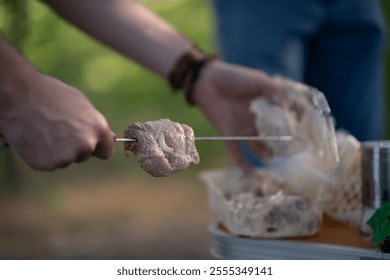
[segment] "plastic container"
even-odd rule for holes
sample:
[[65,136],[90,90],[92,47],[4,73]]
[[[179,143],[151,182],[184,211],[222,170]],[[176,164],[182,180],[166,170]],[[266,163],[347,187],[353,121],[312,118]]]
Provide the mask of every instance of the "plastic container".
[[208,187],[209,204],[218,222],[222,223],[233,235],[261,238],[276,238],[306,236],[314,235],[321,227],[323,215],[323,211],[319,203],[312,201],[303,195],[297,193],[293,194],[289,193],[286,186],[282,185],[278,178],[271,173],[262,170],[258,178],[250,178],[241,176],[241,171],[236,168],[230,168],[210,171],[205,171],[200,174],[201,179],[205,182]]
[[361,161],[362,173],[362,198],[364,209],[364,213],[361,225],[362,232],[369,234],[370,232],[370,227],[366,224],[368,220],[376,210],[380,208],[383,204],[389,200],[390,190],[390,141],[368,141],[362,143],[362,156]]
[[386,202],[389,200],[390,188],[390,141],[370,141],[368,142],[363,142],[362,147],[362,183],[363,205],[367,207],[378,209]]

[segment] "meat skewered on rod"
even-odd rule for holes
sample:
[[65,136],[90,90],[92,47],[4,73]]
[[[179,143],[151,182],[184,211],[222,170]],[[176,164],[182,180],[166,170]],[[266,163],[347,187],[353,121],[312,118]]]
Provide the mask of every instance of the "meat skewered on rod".
[[[125,151],[129,151],[133,152],[142,167],[146,172],[155,177],[159,177],[168,176],[175,172],[186,169],[191,163],[198,164],[200,160],[199,155],[196,149],[194,141],[194,134],[192,128],[184,124],[180,124],[167,119],[161,119],[154,121],[150,121],[143,123],[138,123],[130,124],[124,132],[125,139],[124,144]],[[116,139],[120,141],[124,139]]]
[[144,170],[153,176],[158,177],[167,176],[173,173],[187,168],[191,163],[198,164],[200,160],[199,155],[195,146],[195,140],[212,140],[237,141],[241,140],[252,141],[292,141],[292,136],[249,136],[241,137],[233,136],[211,137],[195,137],[192,128],[187,125],[174,122],[168,119],[162,119],[154,121],[150,121],[143,123],[138,123],[130,124],[124,132],[124,138],[116,138],[116,142],[124,142],[125,151],[129,151],[133,152]]

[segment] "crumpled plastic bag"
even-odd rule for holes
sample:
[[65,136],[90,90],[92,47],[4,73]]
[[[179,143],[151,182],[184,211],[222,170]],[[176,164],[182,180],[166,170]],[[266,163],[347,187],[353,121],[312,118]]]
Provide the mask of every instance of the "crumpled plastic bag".
[[337,170],[335,187],[328,192],[324,210],[327,215],[336,220],[344,224],[351,226],[358,226],[361,222],[363,213],[362,192],[361,165],[361,144],[354,136],[344,131],[337,131],[336,134],[337,144],[340,158]]
[[254,237],[262,237],[273,238],[310,235],[315,234],[321,226],[324,206],[329,199],[329,193],[337,184],[337,172],[339,157],[335,133],[334,122],[331,112],[325,97],[320,91],[305,85],[280,77],[274,78],[286,91],[288,106],[283,108],[263,98],[255,99],[250,106],[250,111],[256,115],[256,127],[260,136],[293,136],[293,142],[267,142],[273,151],[275,155],[263,165],[257,169],[254,175],[248,177],[236,168],[229,168],[222,170],[203,171],[201,177],[208,187],[209,200],[211,208],[218,220],[233,234]]
[[334,119],[333,119],[330,108],[323,93],[316,89],[306,85],[278,76],[273,79],[284,88],[287,100],[287,107],[283,108],[269,100],[265,98],[258,98],[252,101],[250,105],[249,111],[255,114],[257,131],[260,136],[271,135],[286,135],[293,136],[293,142],[276,141],[267,143],[272,149],[275,156],[288,157],[306,149],[310,149],[310,152],[317,157],[332,163],[337,162],[339,158],[335,133]]
[[339,158],[333,118],[331,114],[331,110],[323,93],[312,87],[281,77],[275,77],[275,81],[285,89],[288,105],[284,108],[264,98],[259,98],[252,101],[249,109],[255,116],[256,127],[259,135],[287,135],[293,137],[293,141],[278,141],[265,143],[273,150],[274,156],[260,168],[273,171],[289,182],[291,187],[301,190],[313,200],[312,196],[319,196],[325,201],[324,194],[336,185],[336,174]]

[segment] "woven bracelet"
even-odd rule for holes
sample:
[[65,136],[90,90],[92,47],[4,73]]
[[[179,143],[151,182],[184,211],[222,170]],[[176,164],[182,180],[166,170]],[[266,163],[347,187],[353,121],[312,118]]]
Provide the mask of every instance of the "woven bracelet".
[[206,64],[210,61],[216,59],[216,55],[207,54],[203,52],[199,49],[195,47],[193,47],[179,58],[169,76],[169,84],[173,90],[183,90],[187,101],[191,105],[195,105],[193,98],[193,92],[194,86],[200,75],[201,71]]

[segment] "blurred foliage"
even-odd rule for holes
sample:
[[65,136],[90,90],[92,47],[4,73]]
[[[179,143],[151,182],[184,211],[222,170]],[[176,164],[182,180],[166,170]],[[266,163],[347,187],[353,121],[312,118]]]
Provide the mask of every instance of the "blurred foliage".
[[28,4],[27,0],[0,0],[0,19],[1,29],[6,37],[17,46],[21,46],[25,39],[28,32]]
[[[192,126],[197,135],[214,135],[218,133],[196,108],[187,106],[182,96],[173,94],[165,81],[94,40],[60,18],[45,5],[39,1],[17,0],[0,0],[0,32],[22,50],[29,60],[44,73],[51,75],[83,91],[97,108],[105,115],[113,130],[120,136],[124,128],[131,122],[144,121],[162,118],[168,118]],[[212,16],[208,0],[142,0],[143,3],[172,24],[189,39],[205,50],[214,51]],[[117,151],[109,161],[90,160],[86,163],[48,174],[31,170],[16,158],[16,168],[10,173],[17,172],[19,181],[22,179],[30,185],[47,185],[65,178],[69,180],[91,176],[105,176],[129,170],[147,178],[139,168],[135,158],[125,158],[118,143]],[[200,166],[194,166],[176,176],[194,176],[199,170],[226,165],[227,157],[222,143],[202,142],[197,145],[201,158]],[[390,1],[383,1],[386,16],[390,17]],[[390,68],[389,47],[387,50],[386,67]],[[0,173],[5,171],[2,161],[0,163]]]

